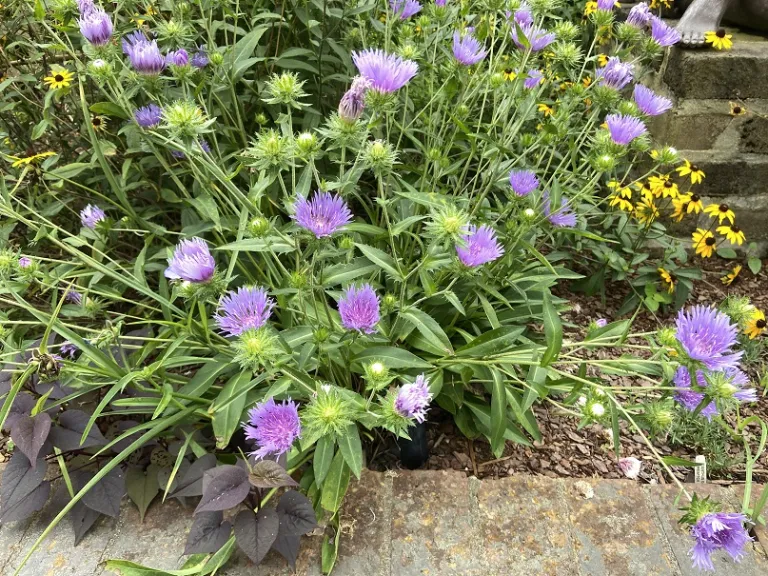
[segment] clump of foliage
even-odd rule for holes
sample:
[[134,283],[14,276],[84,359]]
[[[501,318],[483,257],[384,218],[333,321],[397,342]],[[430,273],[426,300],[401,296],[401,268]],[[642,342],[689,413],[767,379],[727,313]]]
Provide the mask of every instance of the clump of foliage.
[[[202,497],[187,547],[187,568],[210,574],[239,547],[256,563],[272,546],[294,563],[302,534],[323,526],[323,571],[332,570],[339,549],[339,514],[350,479],[361,475],[367,439],[384,432],[407,438],[409,429],[426,419],[432,401],[449,411],[467,436],[485,436],[498,457],[508,441],[529,444],[542,438],[531,406],[544,399],[586,422],[610,426],[620,455],[619,419],[641,435],[667,430],[674,416],[673,403],[712,419],[754,398],[737,367],[736,331],[763,332],[755,323],[736,328],[722,313],[699,307],[678,319],[678,333],[642,334],[646,356],[584,361],[582,349],[626,346],[631,322],[620,320],[592,327],[582,343],[565,339],[558,312],[567,304],[549,292],[560,280],[582,278],[568,267],[584,242],[606,244],[598,226],[614,208],[603,187],[621,191],[640,158],[653,160],[653,174],[680,162],[672,150],[653,146],[644,122],[666,109],[665,99],[641,84],[644,73],[676,39],[675,32],[646,10],[624,24],[602,2],[583,26],[555,19],[555,3],[428,5],[409,0],[382,7],[372,2],[281,5],[280,14],[257,2],[156,5],[127,2],[110,14],[89,0],[59,1],[49,13],[39,5],[6,5],[7,21],[34,31],[6,49],[2,86],[3,154],[9,168],[0,181],[3,373],[1,422],[17,446],[2,485],[3,520],[22,519],[44,506],[51,487],[44,479],[48,462],[57,464],[70,499],[26,556],[68,515],[80,540],[100,514],[117,515],[125,491],[144,515],[153,499]],[[586,373],[588,368],[650,380],[654,385],[617,390]],[[640,251],[646,238],[635,224],[620,226],[622,238]],[[690,326],[698,323],[719,333],[713,341],[702,340]],[[305,495],[288,490],[271,509],[272,489],[297,485]],[[736,436],[757,421],[746,418],[737,425]],[[694,524],[710,512],[698,506]],[[222,514],[239,509],[232,523]]]

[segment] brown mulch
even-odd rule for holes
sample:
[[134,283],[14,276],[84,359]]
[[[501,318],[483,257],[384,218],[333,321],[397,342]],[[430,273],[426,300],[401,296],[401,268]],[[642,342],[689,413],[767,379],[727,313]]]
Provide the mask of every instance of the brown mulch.
[[[504,477],[519,473],[560,477],[585,477],[622,478],[614,451],[610,430],[598,425],[591,425],[579,430],[578,421],[571,416],[560,413],[550,405],[542,404],[533,408],[543,439],[530,447],[508,442],[501,459],[494,457],[484,436],[469,441],[455,425],[450,414],[436,407],[431,408],[427,431],[430,455],[424,469],[455,469],[483,478]],[[700,262],[704,279],[695,283],[690,302],[718,303],[728,294],[749,296],[758,308],[768,311],[768,271],[763,270],[756,277],[745,266],[736,282],[725,287],[719,279],[734,263],[719,259]],[[562,315],[564,324],[583,327],[600,318],[614,319],[629,289],[625,284],[618,283],[607,290],[605,299],[572,292],[564,285],[558,287],[557,294],[571,302],[571,310]],[[628,422],[621,422],[621,457],[633,456],[644,461],[640,479],[647,482],[670,483],[670,479],[653,456],[641,435],[630,433]],[[397,445],[390,439],[384,439],[375,445],[368,463],[369,467],[380,470],[400,467]],[[632,331],[654,330],[661,324],[670,325],[674,314],[652,314],[645,309],[636,318]],[[664,439],[656,439],[653,443],[659,454],[693,460],[696,454],[689,448],[669,446]],[[725,483],[743,481],[743,465],[737,463],[732,469],[720,471],[711,475],[714,480]],[[762,399],[744,410],[743,414],[757,414],[768,422],[768,399]],[[755,480],[768,481],[768,455],[764,454],[757,466]],[[690,480],[691,470],[677,466],[673,471],[680,480]],[[579,340],[585,329],[571,329],[572,339]],[[609,355],[610,351],[603,349],[592,353],[600,356]],[[754,382],[757,367],[752,366],[750,370]],[[738,457],[738,447],[731,447],[732,455]],[[621,385],[628,385],[630,379],[622,377]]]

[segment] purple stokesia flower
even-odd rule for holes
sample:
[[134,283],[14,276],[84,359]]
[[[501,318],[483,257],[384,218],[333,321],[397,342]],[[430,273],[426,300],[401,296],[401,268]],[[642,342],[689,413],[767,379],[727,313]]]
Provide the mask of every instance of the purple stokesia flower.
[[[541,50],[556,40],[556,35],[536,26],[532,24],[523,24],[519,26],[523,34],[530,44],[531,51],[536,52]],[[511,33],[513,41],[518,48],[526,48],[518,36],[518,28],[512,28]]]
[[168,266],[164,273],[166,278],[186,281],[194,283],[201,283],[208,282],[213,277],[215,270],[215,261],[209,250],[207,243],[202,238],[192,237],[194,238],[181,240],[176,247],[172,257],[168,259]]
[[369,334],[375,331],[374,327],[380,319],[379,300],[373,288],[368,284],[363,284],[359,288],[352,286],[348,287],[345,293],[339,300],[338,305],[342,326],[347,329]]
[[603,327],[607,326],[608,322],[606,318],[600,318],[595,321],[595,325],[599,328],[603,328]]
[[123,52],[128,56],[132,66],[138,73],[146,75],[157,75],[161,73],[165,67],[166,61],[157,45],[156,40],[148,40],[142,31],[136,31],[123,38],[122,45]]
[[732,385],[737,388],[733,395],[735,399],[739,400],[741,402],[757,402],[757,393],[755,389],[749,387],[750,381],[746,373],[736,367],[725,367],[724,372]]
[[90,229],[95,229],[97,224],[102,221],[105,220],[106,216],[105,212],[97,206],[89,204],[80,212],[81,225]]
[[527,170],[512,170],[509,174],[509,182],[512,189],[516,195],[523,197],[528,195],[538,187],[539,181],[534,172]]
[[543,75],[541,71],[537,70],[528,70],[527,77],[524,82],[524,88],[531,90],[543,82]]
[[92,7],[91,9],[82,14],[78,22],[81,34],[94,46],[105,46],[109,41],[113,32],[113,25],[110,16],[101,8]]
[[405,418],[414,418],[419,424],[425,421],[427,412],[432,396],[429,390],[429,381],[424,374],[417,376],[414,382],[409,384],[403,385],[398,392],[394,405],[396,411]]
[[209,64],[209,59],[205,50],[205,46],[198,46],[197,50],[190,60],[193,67],[200,69],[204,68]]
[[711,557],[712,552],[722,549],[730,555],[733,560],[739,561],[743,554],[743,547],[752,540],[744,526],[748,519],[744,514],[715,512],[703,515],[691,529],[690,533],[695,542],[690,552],[694,567],[700,570],[715,570]]
[[632,116],[617,114],[609,114],[605,120],[613,142],[620,145],[626,145],[636,138],[646,133],[647,129],[644,123],[639,119]]
[[330,236],[340,228],[352,221],[352,214],[346,203],[340,196],[317,191],[311,200],[301,197],[294,204],[295,213],[292,217],[300,227],[310,231],[318,238]]
[[82,294],[76,290],[70,288],[65,295],[65,300],[70,303],[80,306],[82,303]]
[[370,81],[371,89],[384,93],[394,92],[407,84],[418,73],[418,64],[395,55],[389,54],[379,49],[367,49],[360,52],[352,52],[352,58],[361,75]]
[[559,210],[553,211],[552,204],[548,191],[542,195],[543,211],[546,217],[551,224],[556,227],[575,227],[577,223],[577,219],[576,214],[571,211],[568,206],[567,198],[561,197],[560,202],[561,205]]
[[652,16],[648,3],[640,3],[634,5],[630,11],[626,20],[626,23],[636,28],[643,29],[650,23]]
[[[705,393],[692,390],[691,385],[690,371],[685,367],[679,366],[673,378],[673,381],[677,388],[674,396],[674,400],[689,412],[693,412],[705,398]],[[715,402],[711,402],[701,410],[700,414],[711,421],[712,417],[719,413]],[[699,370],[697,373],[697,385],[703,388],[707,386],[707,382],[703,371]]]
[[77,0],[78,7],[79,13],[83,16],[89,12],[95,9],[95,4],[94,6],[93,0]]
[[166,55],[165,59],[166,65],[171,66],[184,66],[188,65],[189,61],[189,57],[188,52],[182,48],[175,51],[169,51]]
[[420,3],[416,0],[390,0],[390,7],[395,15],[399,15],[400,20],[405,20],[421,11],[422,7]]
[[612,11],[615,5],[616,0],[597,0],[597,6],[598,10],[608,11]]
[[459,31],[455,31],[453,38],[453,53],[455,57],[462,65],[469,66],[476,64],[485,58],[487,53],[483,48],[482,44],[471,34],[467,34],[462,38]]
[[[532,12],[530,6],[526,2],[522,2],[518,9],[514,12],[513,19],[518,25],[523,26],[529,26],[533,24],[533,19]],[[509,18],[509,13],[507,17]]]
[[623,474],[629,479],[637,479],[641,470],[642,462],[636,458],[632,457],[619,458],[618,465]]
[[672,103],[670,99],[656,94],[650,89],[645,86],[640,84],[636,84],[633,93],[633,98],[641,112],[649,116],[655,116],[660,115],[672,108]]
[[63,355],[68,356],[73,359],[75,355],[79,349],[77,346],[69,341],[65,341],[60,347],[60,353]]
[[435,0],[434,2],[435,6],[440,7],[444,7],[446,4],[447,0]]
[[676,320],[677,338],[686,354],[692,359],[700,362],[709,369],[715,371],[722,370],[728,367],[736,367],[744,351],[732,352],[731,348],[737,343],[738,326],[731,323],[728,316],[712,307],[698,305],[690,308],[686,311],[681,310]]
[[259,449],[249,453],[255,457],[261,459],[271,454],[278,456],[289,451],[293,443],[301,435],[301,425],[296,404],[290,399],[284,401],[280,404],[275,404],[274,397],[258,404],[248,412],[248,421],[242,424],[246,439],[255,441]]
[[353,80],[350,87],[341,98],[338,108],[339,117],[348,122],[352,123],[359,119],[364,109],[365,103],[365,93],[371,86],[370,81],[362,76],[356,76]]
[[275,305],[274,299],[269,298],[266,289],[259,287],[241,287],[234,291],[230,291],[221,298],[214,320],[220,329],[229,336],[238,336],[249,330],[256,330],[265,325]]
[[457,245],[456,249],[459,260],[465,265],[469,267],[477,267],[497,259],[501,257],[504,253],[504,249],[497,240],[495,230],[487,225],[478,226],[472,225],[468,228],[468,233],[462,236],[464,246]]
[[27,257],[23,256],[18,259],[18,267],[22,269],[26,269],[32,265],[32,260]]
[[142,128],[147,129],[156,127],[160,124],[162,117],[162,109],[157,104],[152,103],[146,106],[138,108],[134,113],[134,118],[137,124]]
[[662,47],[668,47],[678,43],[681,39],[681,35],[678,30],[669,26],[656,16],[652,16],[651,21],[651,34],[653,39]]
[[622,63],[618,57],[610,57],[606,66],[598,69],[597,74],[599,81],[599,85],[608,87],[619,90],[625,87],[633,78],[633,68],[631,64],[626,63]]

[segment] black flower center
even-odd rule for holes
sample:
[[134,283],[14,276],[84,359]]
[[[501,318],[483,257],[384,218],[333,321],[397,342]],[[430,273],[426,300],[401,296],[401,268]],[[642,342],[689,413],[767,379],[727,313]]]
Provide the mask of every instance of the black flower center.
[[729,210],[729,206],[726,204],[721,204],[718,209],[719,209],[720,212],[728,212]]
[[698,195],[694,194],[691,197],[691,202],[695,203],[699,201],[700,199]]
[[101,120],[98,118],[94,118],[92,122],[93,126],[97,127],[101,125]]
[[706,237],[705,244],[708,246],[713,246],[716,242],[715,238],[713,237],[708,237],[707,239]]
[[725,38],[726,34],[726,32],[725,30],[721,28],[716,31],[716,36],[719,38]]
[[733,108],[733,112],[736,114],[740,114],[742,110],[743,109],[739,106],[734,106]]
[[664,187],[666,188],[670,188],[674,186],[673,182],[667,181],[664,183]]
[[699,169],[696,165],[692,164],[690,166],[690,170],[693,172],[698,172],[699,170]]
[[54,80],[57,82],[62,82],[64,79],[62,75],[61,74],[57,74],[54,76]]
[[734,225],[733,224],[730,228],[732,232],[737,234],[740,232],[740,228],[738,226]]
[[761,330],[765,328],[767,324],[765,319],[760,319],[756,321],[755,325],[758,329],[762,329]]

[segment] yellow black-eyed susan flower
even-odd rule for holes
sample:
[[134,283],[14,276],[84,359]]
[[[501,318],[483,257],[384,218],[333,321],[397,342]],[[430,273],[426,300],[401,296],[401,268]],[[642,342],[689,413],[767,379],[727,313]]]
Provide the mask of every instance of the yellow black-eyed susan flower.
[[715,31],[709,31],[705,33],[705,42],[717,50],[728,50],[732,48],[733,44],[731,34],[727,34],[724,29],[719,29]]
[[726,219],[733,223],[735,219],[735,214],[726,203],[721,204],[710,204],[704,208],[704,212],[710,216],[718,218],[720,225]]
[[746,107],[738,103],[729,102],[730,108],[730,114],[733,116],[737,116],[746,115],[747,111]]
[[676,170],[678,174],[682,177],[689,176],[692,184],[700,184],[705,177],[705,173],[699,168],[695,165],[691,164],[688,160],[684,160],[684,165],[677,168]]
[[719,226],[716,230],[718,233],[724,235],[727,239],[729,241],[735,244],[742,245],[745,240],[745,234],[739,227],[734,224]]
[[653,194],[657,198],[668,198],[666,197],[676,198],[679,194],[679,190],[677,184],[672,181],[669,174],[665,175],[649,177],[648,182],[649,187]]
[[68,88],[71,84],[75,74],[63,68],[50,69],[50,71],[49,76],[44,78],[44,83],[52,90],[56,90],[64,88]]
[[592,83],[592,78],[589,76],[587,76],[582,79],[582,84],[585,88],[590,86]]
[[42,159],[51,156],[56,153],[52,151],[48,151],[36,154],[24,158],[12,157],[16,159],[12,162],[12,167],[18,167],[31,164],[37,162]]
[[632,212],[634,207],[631,201],[623,198],[620,194],[616,193],[609,196],[609,205],[613,207],[618,206],[620,210],[628,212]]
[[658,271],[663,283],[669,293],[673,293],[675,289],[676,276],[669,271],[659,266]]
[[764,313],[756,308],[751,317],[748,321],[744,333],[751,339],[757,338],[759,336],[766,330],[767,325]]
[[552,115],[554,111],[551,107],[546,104],[542,103],[541,103],[539,104],[538,105],[538,111],[544,115],[546,117],[548,117]]
[[671,214],[671,218],[679,223],[688,213],[687,206],[690,200],[691,194],[685,194],[673,199],[672,198],[673,213]]
[[697,255],[701,255],[702,257],[707,258],[712,256],[716,247],[716,240],[711,231],[700,228],[698,228],[692,235],[693,246]]
[[604,67],[607,65],[609,57],[607,54],[602,53],[598,55],[597,60],[598,64],[600,67]]
[[662,6],[669,9],[672,7],[672,0],[651,0],[650,7],[653,10],[661,8]]
[[517,78],[517,74],[514,69],[511,68],[507,68],[503,70],[503,76],[506,81],[513,81]]
[[597,11],[598,7],[598,5],[596,1],[589,1],[585,4],[584,15],[587,16]]
[[617,180],[612,180],[607,183],[607,187],[623,198],[630,199],[632,198],[632,189],[628,186],[622,186]]
[[699,214],[703,209],[703,203],[699,195],[693,193],[689,193],[689,200],[686,208],[688,214]]
[[659,210],[652,199],[647,198],[643,198],[640,202],[636,204],[634,215],[639,222],[649,224],[655,221],[660,215]]
[[645,182],[641,181],[636,181],[634,184],[635,187],[639,192],[642,198],[645,198],[649,200],[653,200],[654,196],[650,188]]
[[729,286],[738,278],[740,273],[742,269],[742,265],[736,265],[729,273],[722,277],[721,276],[721,281],[724,285]]
[[91,117],[91,122],[92,126],[95,131],[104,131],[108,123],[108,119],[105,116],[98,115]]

